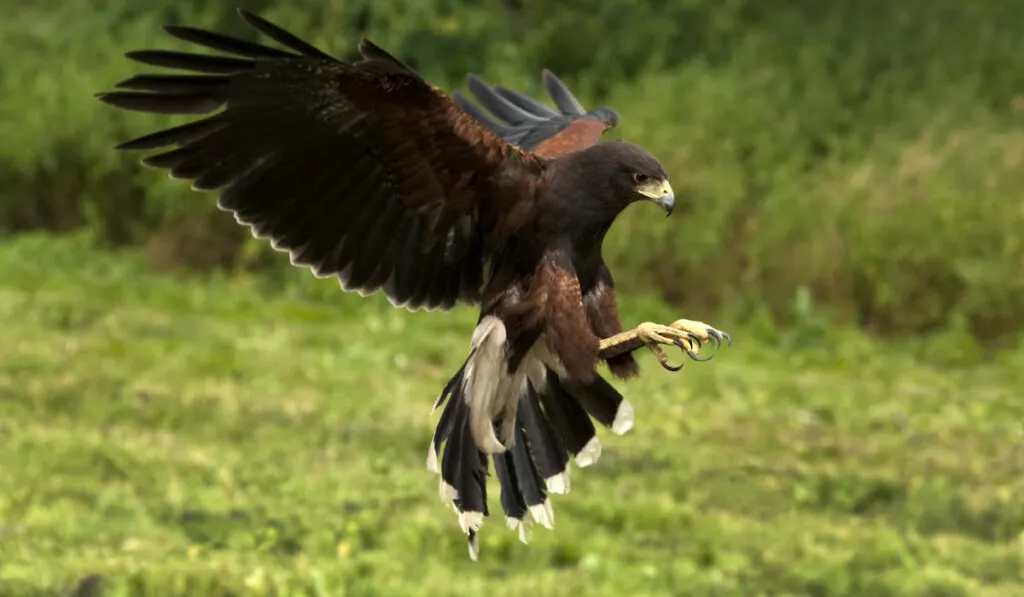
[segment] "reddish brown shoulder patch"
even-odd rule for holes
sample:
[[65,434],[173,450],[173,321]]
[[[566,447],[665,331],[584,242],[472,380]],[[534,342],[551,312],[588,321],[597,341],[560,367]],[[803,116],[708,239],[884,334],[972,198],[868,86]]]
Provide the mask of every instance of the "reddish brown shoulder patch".
[[553,157],[584,149],[597,143],[602,135],[609,127],[606,123],[594,120],[579,120],[574,122],[554,136],[546,140],[535,148],[534,153],[544,157]]

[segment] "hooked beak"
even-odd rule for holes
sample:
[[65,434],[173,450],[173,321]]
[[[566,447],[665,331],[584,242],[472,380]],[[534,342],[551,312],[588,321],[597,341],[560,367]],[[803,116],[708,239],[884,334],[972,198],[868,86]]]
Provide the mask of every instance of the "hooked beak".
[[666,217],[672,213],[675,203],[675,199],[673,190],[670,184],[667,180],[649,182],[637,188],[637,192],[646,197],[660,206],[666,211]]

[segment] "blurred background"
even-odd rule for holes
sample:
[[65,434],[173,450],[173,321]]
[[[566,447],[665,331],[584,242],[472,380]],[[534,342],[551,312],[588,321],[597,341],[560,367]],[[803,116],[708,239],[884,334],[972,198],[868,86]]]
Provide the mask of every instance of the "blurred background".
[[[250,1],[4,0],[0,13],[0,385],[0,594],[7,595],[552,595],[1024,595],[1024,108],[1024,6],[1017,0],[718,0],[336,0]],[[294,267],[215,208],[215,200],[111,150],[115,144],[180,120],[119,112],[92,97],[144,68],[122,57],[128,49],[186,47],[161,32],[162,24],[189,24],[256,39],[233,13],[240,4],[337,56],[351,57],[365,34],[447,91],[461,88],[468,72],[545,100],[539,72],[550,67],[589,108],[609,105],[621,122],[610,134],[646,145],[671,171],[681,210],[668,220],[638,205],[620,218],[605,244],[628,327],[645,320],[700,319],[732,333],[735,346],[671,375],[642,353],[644,377],[622,387],[637,408],[637,426],[624,438],[605,433],[602,462],[574,474],[572,493],[554,498],[555,530],[538,529],[526,547],[503,525],[492,480],[492,515],[483,528],[481,561],[470,565],[454,513],[436,499],[436,480],[422,466],[435,422],[430,403],[465,355],[476,314],[465,306],[448,313],[405,313],[378,296],[362,299]]]

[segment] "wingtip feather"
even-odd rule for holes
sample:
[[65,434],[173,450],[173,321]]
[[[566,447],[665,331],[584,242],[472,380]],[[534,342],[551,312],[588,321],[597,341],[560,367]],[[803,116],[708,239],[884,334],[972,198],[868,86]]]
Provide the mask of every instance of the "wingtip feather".
[[582,116],[586,114],[586,110],[567,86],[549,69],[544,69],[542,73],[542,77],[544,85],[552,99],[562,112],[569,115]]

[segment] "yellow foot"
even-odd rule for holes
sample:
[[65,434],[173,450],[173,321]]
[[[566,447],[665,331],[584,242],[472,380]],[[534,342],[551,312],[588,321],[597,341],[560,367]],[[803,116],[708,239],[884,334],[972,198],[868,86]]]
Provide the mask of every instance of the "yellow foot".
[[653,353],[663,367],[671,371],[679,371],[683,365],[673,366],[668,363],[668,356],[660,345],[675,345],[684,351],[693,361],[706,361],[711,359],[713,355],[703,359],[699,355],[700,349],[704,343],[710,343],[719,349],[723,340],[731,347],[731,339],[729,334],[720,331],[702,322],[680,319],[667,326],[648,322],[642,323],[632,330],[604,340],[601,349],[604,354],[613,355],[622,351],[622,349],[629,350],[645,346]]
[[[720,348],[723,340],[731,347],[731,338],[729,334],[718,330],[703,322],[684,319],[680,319],[670,324],[671,328],[688,334],[687,339],[691,340],[691,348],[694,353],[699,353],[700,346],[704,343],[710,343],[714,345],[716,349]],[[696,340],[696,347],[692,346],[694,340]]]

